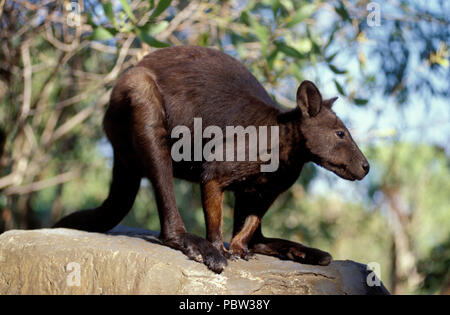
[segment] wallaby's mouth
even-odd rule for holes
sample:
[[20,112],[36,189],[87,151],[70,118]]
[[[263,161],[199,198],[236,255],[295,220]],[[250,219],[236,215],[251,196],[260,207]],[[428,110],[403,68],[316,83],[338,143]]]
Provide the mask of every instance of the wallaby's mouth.
[[351,172],[345,164],[335,164],[331,162],[323,162],[318,165],[320,165],[327,169],[331,171],[340,177],[344,179],[352,181],[359,180],[363,179],[365,177],[365,173],[363,176],[357,175]]

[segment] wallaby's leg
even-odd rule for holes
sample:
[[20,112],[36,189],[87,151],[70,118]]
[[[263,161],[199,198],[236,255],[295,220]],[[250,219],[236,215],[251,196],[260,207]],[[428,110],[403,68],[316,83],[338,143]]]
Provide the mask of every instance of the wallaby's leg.
[[330,254],[321,250],[307,247],[301,244],[286,240],[274,238],[267,238],[262,235],[261,226],[261,219],[277,196],[271,196],[266,194],[260,195],[256,195],[236,193],[236,203],[235,208],[233,237],[230,248],[233,255],[237,255],[247,260],[250,253],[256,253],[273,256],[302,263],[317,265],[327,265],[331,262],[332,258]]
[[234,223],[232,240],[230,244],[230,251],[233,257],[240,257],[246,260],[248,260],[250,254],[248,247],[250,241],[260,225],[261,219],[265,213],[277,196],[277,194],[266,194],[236,192],[235,195]]
[[115,151],[112,179],[109,194],[107,198],[100,207],[93,209],[79,211],[71,214],[63,218],[54,225],[55,228],[59,227],[70,228],[94,232],[106,232],[117,225],[131,209],[140,186],[141,177],[137,169],[124,162]]
[[133,68],[130,73],[130,88],[128,92],[132,110],[132,128],[133,142],[145,176],[149,178],[153,186],[158,209],[161,227],[160,237],[163,243],[170,247],[180,250],[191,259],[202,262],[213,271],[220,273],[227,266],[227,261],[211,243],[200,237],[187,233],[184,224],[177,208],[173,185],[173,170],[168,139],[169,135],[165,125],[165,117],[162,98],[155,83],[145,69]]
[[220,186],[216,181],[213,180],[206,183],[201,184],[201,189],[202,203],[205,217],[206,227],[206,239],[212,243],[225,257],[229,258],[230,256],[229,252],[224,246],[223,242],[222,227],[222,209],[224,196],[224,192]]

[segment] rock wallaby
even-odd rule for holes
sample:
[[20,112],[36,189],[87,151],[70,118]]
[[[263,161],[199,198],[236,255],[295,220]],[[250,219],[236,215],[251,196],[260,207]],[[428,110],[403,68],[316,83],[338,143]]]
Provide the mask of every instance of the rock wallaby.
[[[302,82],[297,91],[297,108],[290,110],[280,108],[253,75],[240,63],[230,56],[214,49],[188,46],[160,49],[146,56],[135,66],[126,71],[118,80],[112,92],[109,106],[104,117],[104,130],[113,147],[114,159],[109,197],[97,208],[75,212],[61,219],[55,226],[98,232],[106,232],[118,224],[131,209],[143,177],[148,178],[152,184],[159,214],[161,228],[160,239],[167,246],[181,251],[191,259],[204,263],[210,269],[220,274],[226,266],[228,258],[249,258],[254,252],[308,264],[328,265],[332,259],[329,253],[287,240],[264,237],[261,228],[261,220],[275,199],[298,179],[304,164],[311,161],[348,180],[361,180],[369,171],[369,164],[343,123],[330,108],[337,98],[323,99],[317,87],[310,81]],[[237,141],[227,148],[228,134],[213,144],[201,143],[200,154],[209,144],[212,155],[220,157],[222,152],[240,146],[248,153],[256,146],[250,138],[250,131],[270,127],[259,142],[260,147],[266,146],[271,137],[276,140],[267,152],[276,153],[276,168],[264,172],[261,167],[268,162],[262,155],[255,159],[211,158],[204,154],[190,159],[174,158],[172,148],[180,139],[172,135],[191,131],[181,155],[185,156],[196,144],[196,120],[201,119],[200,134],[211,126],[216,126],[208,134],[211,139],[214,133],[225,132],[229,126],[240,126],[245,132],[244,143]],[[173,184],[174,177],[199,183],[206,225],[206,239],[187,233],[176,203]],[[232,191],[235,196],[233,236],[228,250],[223,244],[222,229],[222,204],[225,190]]]

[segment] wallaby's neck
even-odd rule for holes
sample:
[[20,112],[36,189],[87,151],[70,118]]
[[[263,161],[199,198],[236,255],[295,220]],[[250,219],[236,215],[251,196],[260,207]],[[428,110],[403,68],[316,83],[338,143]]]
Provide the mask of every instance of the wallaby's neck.
[[301,114],[299,109],[293,109],[293,110],[279,114],[278,121],[280,132],[279,139],[280,137],[280,162],[288,166],[302,165],[308,161],[308,155],[305,143],[305,138],[302,133],[300,128],[301,120]]

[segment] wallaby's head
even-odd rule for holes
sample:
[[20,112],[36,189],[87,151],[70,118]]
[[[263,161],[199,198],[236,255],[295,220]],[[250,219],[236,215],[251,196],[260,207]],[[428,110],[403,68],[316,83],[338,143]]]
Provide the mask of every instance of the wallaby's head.
[[347,128],[331,109],[332,105],[337,98],[323,100],[318,88],[311,81],[303,81],[297,91],[297,103],[301,112],[301,118],[300,129],[305,139],[306,149],[310,153],[312,161],[321,166],[333,172],[344,179],[353,180],[361,180],[369,171],[369,163],[354,141]]

